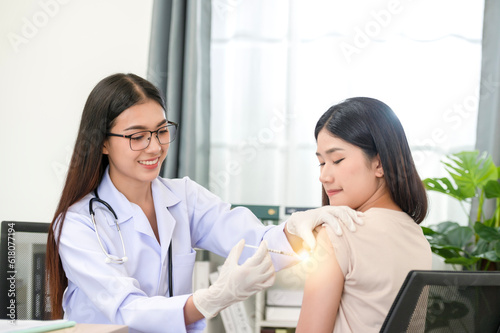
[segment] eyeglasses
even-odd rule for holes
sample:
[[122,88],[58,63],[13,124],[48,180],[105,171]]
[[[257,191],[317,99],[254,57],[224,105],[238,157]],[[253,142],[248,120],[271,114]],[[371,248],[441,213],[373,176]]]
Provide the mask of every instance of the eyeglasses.
[[142,150],[147,148],[151,141],[151,137],[154,133],[158,141],[161,145],[169,144],[171,142],[175,139],[178,124],[174,122],[168,121],[166,126],[164,126],[155,131],[141,131],[128,135],[109,133],[105,133],[109,136],[121,137],[129,139],[130,145],[131,150],[136,151]]

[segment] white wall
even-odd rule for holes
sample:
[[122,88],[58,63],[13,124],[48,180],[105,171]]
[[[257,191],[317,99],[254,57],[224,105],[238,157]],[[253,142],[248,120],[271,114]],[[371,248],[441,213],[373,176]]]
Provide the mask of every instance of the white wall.
[[131,72],[146,77],[153,0],[87,0],[83,1],[55,0],[0,0],[0,136],[1,152],[0,175],[0,220],[33,221],[50,222],[59,198],[84,104],[88,95],[97,82],[108,75],[117,72]]

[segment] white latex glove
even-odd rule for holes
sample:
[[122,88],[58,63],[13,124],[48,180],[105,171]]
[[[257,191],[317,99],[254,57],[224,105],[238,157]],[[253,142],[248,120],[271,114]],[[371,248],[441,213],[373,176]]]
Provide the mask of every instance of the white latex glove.
[[197,309],[208,319],[214,317],[223,309],[235,303],[246,299],[257,292],[269,287],[274,283],[275,275],[274,267],[267,249],[267,241],[262,241],[259,247],[254,255],[246,260],[244,264],[238,266],[238,261],[246,241],[242,239],[231,251],[220,270],[218,279],[209,288],[196,290],[193,296],[193,302]]
[[312,250],[316,247],[316,240],[312,232],[317,226],[325,223],[329,225],[334,232],[338,235],[342,235],[342,230],[339,223],[341,222],[345,224],[351,232],[357,231],[356,230],[355,224],[363,225],[363,222],[360,217],[364,215],[362,212],[358,212],[346,206],[324,206],[319,208],[293,213],[287,221],[286,224],[287,231],[302,238],[309,248]]

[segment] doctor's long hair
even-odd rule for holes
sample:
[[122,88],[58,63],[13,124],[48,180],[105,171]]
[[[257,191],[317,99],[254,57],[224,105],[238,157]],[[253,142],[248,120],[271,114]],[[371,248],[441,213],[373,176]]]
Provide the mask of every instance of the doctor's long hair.
[[165,111],[165,105],[160,93],[156,87],[148,81],[134,74],[115,74],[105,78],[99,82],[91,92],[85,104],[76,141],[62,194],[51,224],[48,235],[46,259],[46,278],[49,288],[52,315],[53,319],[63,318],[62,297],[68,283],[58,252],[60,235],[68,209],[72,205],[97,188],[109,163],[107,155],[102,154],[103,144],[107,133],[113,125],[117,116],[130,107],[151,100],[156,101]]
[[[425,189],[415,166],[403,127],[393,110],[384,103],[376,99],[364,97],[354,97],[333,106],[324,113],[318,121],[315,130],[316,141],[320,130],[325,129],[333,135],[345,141],[362,149],[368,159],[373,159],[378,153],[383,168],[385,181],[394,202],[419,225],[427,215],[428,203]],[[322,192],[322,205],[329,205],[329,199],[323,187]]]

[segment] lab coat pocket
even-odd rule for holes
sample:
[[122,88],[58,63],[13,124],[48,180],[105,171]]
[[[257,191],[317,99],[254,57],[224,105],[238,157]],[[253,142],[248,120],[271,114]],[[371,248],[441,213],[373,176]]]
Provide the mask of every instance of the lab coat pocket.
[[191,253],[185,254],[177,254],[173,256],[173,275],[174,279],[173,283],[174,295],[179,295],[188,294],[192,292],[192,279],[195,259],[196,257],[196,251],[192,249]]

